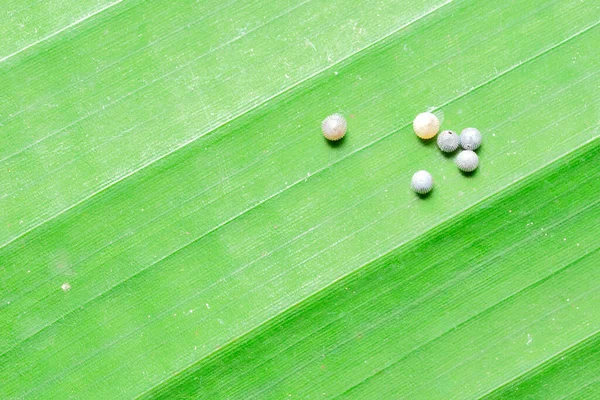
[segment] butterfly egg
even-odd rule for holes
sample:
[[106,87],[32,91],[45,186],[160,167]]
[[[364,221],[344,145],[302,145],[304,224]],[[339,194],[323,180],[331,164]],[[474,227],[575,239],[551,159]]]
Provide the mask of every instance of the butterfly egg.
[[433,187],[433,180],[432,175],[428,172],[424,170],[421,170],[414,173],[411,183],[412,188],[416,193],[421,194],[425,194],[431,191]]
[[478,167],[479,159],[477,155],[474,151],[470,150],[462,150],[457,156],[455,160],[456,165],[461,171],[465,172],[469,172],[473,171]]
[[334,141],[340,140],[346,134],[347,128],[347,120],[340,114],[337,113],[330,115],[324,119],[321,126],[324,137],[329,140]]
[[441,151],[449,153],[454,151],[458,148],[459,144],[459,136],[454,132],[450,130],[445,130],[440,133],[437,139],[437,144]]
[[424,112],[417,115],[413,122],[413,127],[415,134],[419,137],[423,139],[429,139],[434,137],[439,131],[440,123],[437,117],[432,113],[428,112]]
[[468,150],[477,150],[480,146],[482,142],[482,138],[481,134],[479,130],[475,128],[465,128],[460,135],[460,143],[463,149]]

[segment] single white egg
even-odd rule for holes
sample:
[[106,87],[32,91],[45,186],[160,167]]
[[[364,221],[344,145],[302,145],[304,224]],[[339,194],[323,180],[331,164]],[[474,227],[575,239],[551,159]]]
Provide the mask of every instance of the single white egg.
[[331,115],[330,115],[324,119],[321,126],[323,134],[325,138],[332,141],[336,141],[342,139],[346,133],[347,129],[347,120],[340,114],[336,113]]
[[437,144],[441,151],[449,153],[455,151],[459,145],[459,136],[454,132],[450,130],[445,130],[440,133],[437,139]]
[[417,115],[413,122],[413,127],[415,134],[419,137],[423,139],[429,139],[434,137],[439,131],[440,123],[437,117],[432,113],[428,112],[424,112]]
[[477,155],[474,151],[470,150],[462,150],[457,156],[455,160],[456,165],[461,171],[468,172],[474,171],[478,166],[479,160]]
[[432,175],[428,172],[424,170],[419,171],[415,172],[412,178],[411,184],[412,188],[416,193],[421,194],[425,194],[431,191],[433,187],[433,179]]
[[477,150],[480,146],[482,142],[482,136],[479,130],[475,128],[465,128],[460,135],[460,143],[463,149],[468,150]]

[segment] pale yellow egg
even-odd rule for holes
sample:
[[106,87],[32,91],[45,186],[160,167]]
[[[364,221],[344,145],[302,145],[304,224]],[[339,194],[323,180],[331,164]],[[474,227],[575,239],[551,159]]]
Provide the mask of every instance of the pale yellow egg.
[[440,123],[437,117],[432,113],[428,112],[424,112],[417,115],[413,122],[413,127],[415,134],[419,137],[423,139],[429,139],[434,137],[438,132],[440,127]]

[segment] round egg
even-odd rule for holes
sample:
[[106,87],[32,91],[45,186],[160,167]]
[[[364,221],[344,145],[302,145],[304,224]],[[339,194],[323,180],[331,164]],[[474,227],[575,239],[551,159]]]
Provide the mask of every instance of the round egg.
[[414,191],[419,194],[425,194],[431,191],[433,187],[433,179],[432,175],[428,172],[424,170],[416,171],[412,177],[411,186]]
[[419,137],[423,139],[429,139],[434,137],[439,131],[440,123],[437,117],[432,113],[428,112],[424,112],[417,115],[413,122],[413,127],[415,134]]
[[482,142],[482,136],[479,130],[475,128],[465,128],[460,135],[460,143],[462,148],[466,150],[477,150],[480,146]]
[[323,120],[321,126],[323,134],[325,138],[332,141],[336,141],[342,139],[346,133],[347,129],[347,120],[340,114],[336,113],[331,115],[330,115]]
[[478,167],[479,159],[477,155],[474,151],[470,150],[462,150],[457,156],[455,160],[456,165],[461,171],[465,172],[469,172],[473,171]]
[[437,144],[441,151],[449,153],[454,151],[458,148],[459,144],[459,136],[454,132],[450,130],[446,130],[441,132],[438,136],[437,140]]

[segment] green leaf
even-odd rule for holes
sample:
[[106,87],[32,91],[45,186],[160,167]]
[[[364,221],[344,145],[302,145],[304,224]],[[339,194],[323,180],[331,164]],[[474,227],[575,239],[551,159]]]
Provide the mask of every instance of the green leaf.
[[[590,1],[533,0],[503,1],[432,0],[367,3],[347,0],[151,2],[139,0],[22,2],[6,0],[0,38],[0,398],[8,398],[330,398],[594,398],[600,394],[598,358],[599,314],[600,126],[600,5]],[[480,128],[484,136],[478,172],[465,177],[433,143],[420,142],[412,132],[412,118],[428,108],[443,116],[442,129]],[[345,114],[350,128],[343,142],[331,146],[320,134],[320,120],[335,111]],[[410,192],[410,176],[418,169],[429,169],[437,183],[432,194],[422,199]]]

